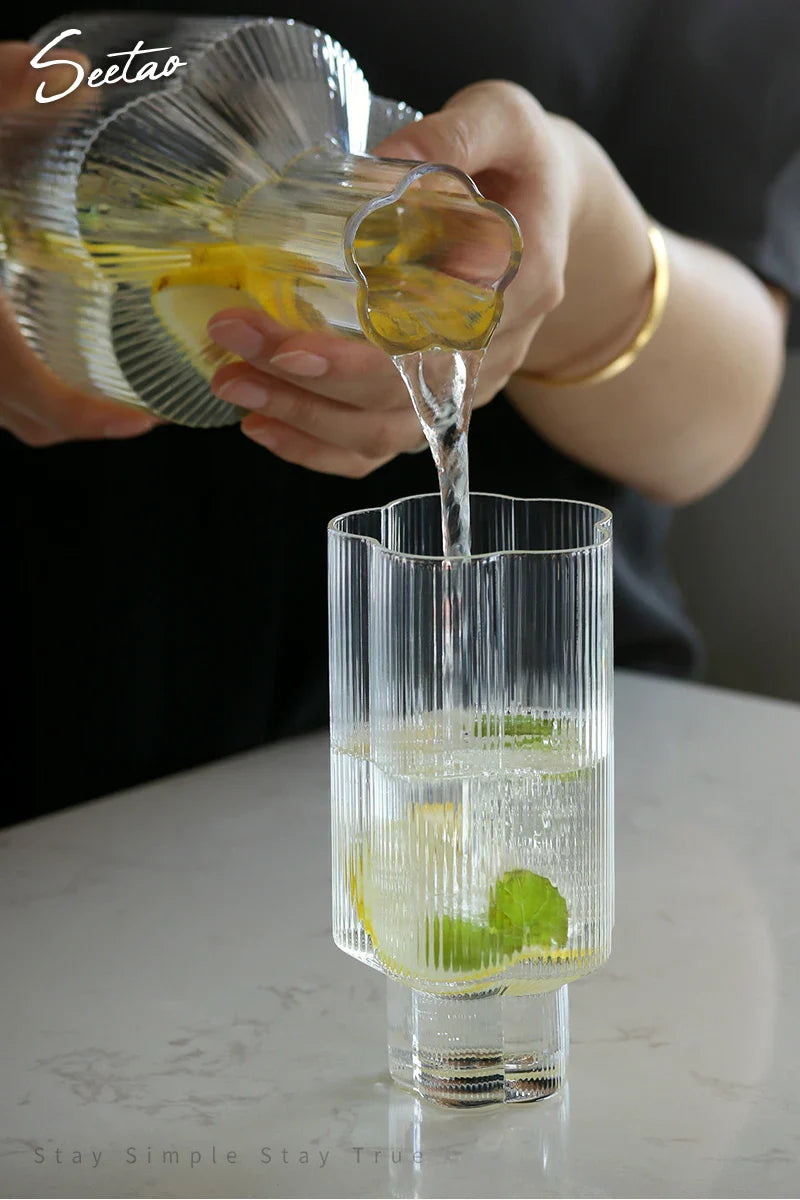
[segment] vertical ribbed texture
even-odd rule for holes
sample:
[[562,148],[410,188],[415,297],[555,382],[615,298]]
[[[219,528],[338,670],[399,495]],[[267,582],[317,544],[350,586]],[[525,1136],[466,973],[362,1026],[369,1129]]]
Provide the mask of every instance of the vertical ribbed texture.
[[[340,947],[406,985],[428,995],[429,1036],[444,1038],[456,995],[505,995],[506,1015],[489,1017],[491,1006],[476,1009],[507,1032],[514,999],[549,993],[555,999],[538,1010],[556,1029],[558,988],[598,967],[609,955],[613,917],[612,649],[611,518],[605,509],[564,501],[526,501],[472,494],[474,557],[447,561],[429,554],[440,539],[437,497],[417,497],[330,523],[334,938]],[[536,1057],[518,1046],[501,1050],[508,1072],[501,1088],[509,1090],[512,1060],[530,1065]],[[560,1076],[556,1069],[536,1067],[518,1099]],[[484,1063],[493,1036],[487,1028],[479,1059]]]
[[[215,313],[233,307],[257,308],[288,329],[362,334],[393,355],[439,348],[474,350],[485,345],[502,312],[502,292],[520,265],[521,241],[515,218],[482,195],[457,168],[368,158],[369,148],[419,115],[402,104],[372,97],[361,71],[344,48],[317,29],[289,20],[114,17],[104,14],[81,19],[80,49],[96,64],[139,38],[161,49],[186,64],[169,77],[132,84],[119,81],[52,106],[36,104],[0,119],[0,205],[9,276],[8,293],[24,334],[57,375],[72,385],[94,388],[184,425],[212,426],[234,423],[242,415],[212,393],[210,382],[219,367],[238,360],[213,343],[206,326]],[[464,470],[449,524],[454,553],[462,548],[468,496]],[[465,448],[466,430],[448,422],[442,451],[453,461]]]
[[[231,360],[206,335],[206,321],[215,311],[242,303],[252,307],[262,304],[277,317],[310,308],[323,292],[328,323],[358,329],[352,280],[348,280],[346,304],[334,290],[261,276],[268,298],[248,294],[245,257],[236,248],[235,211],[243,196],[283,167],[291,157],[324,143],[358,155],[418,115],[405,106],[378,99],[373,103],[361,71],[343,48],[319,31],[292,21],[102,13],[80,16],[78,46],[97,67],[110,65],[106,55],[134,45],[167,46],[188,66],[161,80],[99,87],[80,107],[70,99],[0,116],[0,217],[5,243],[7,291],[22,331],[34,349],[64,381],[82,388],[95,388],[118,400],[143,403],[156,413],[186,425],[214,426],[237,422],[239,413],[211,393],[209,381],[216,368]],[[233,246],[233,254],[207,263],[207,277],[179,275],[195,267],[188,245]],[[42,30],[35,40],[42,46],[65,28],[63,18]],[[154,284],[173,289],[157,312],[150,297]]]
[[205,57],[193,72],[193,84],[199,93],[225,117],[232,130],[245,139],[274,170],[280,172],[291,158],[327,139],[358,155],[366,152],[371,100],[368,84],[353,58],[332,38],[311,27],[294,21],[268,19],[243,25]]
[[[77,107],[70,98],[0,116],[0,208],[7,241],[7,290],[22,331],[34,349],[63,380],[81,388],[96,389],[128,403],[145,400],[118,359],[116,342],[133,336],[140,347],[149,331],[140,325],[130,331],[130,299],[96,265],[83,242],[79,219],[78,189],[87,148],[101,124],[126,106],[181,87],[182,71],[162,80],[101,87],[91,92],[91,102]],[[81,14],[77,45],[95,65],[109,66],[106,54],[134,46],[140,38],[146,46],[169,45],[182,60],[191,62],[241,22],[228,18],[200,20],[144,14]],[[231,408],[213,397],[207,386],[159,324],[156,334],[170,343],[171,369],[164,371],[160,390],[167,404],[187,380],[201,394],[197,407],[187,390],[181,400],[191,408],[189,423],[222,424],[237,419]],[[63,17],[51,23],[31,40],[44,46],[66,27]],[[153,319],[148,288],[142,288],[138,299],[140,314]],[[161,357],[151,345],[146,352],[152,361]],[[49,91],[46,71],[40,77]]]
[[501,987],[487,992],[443,998],[405,986],[389,978],[387,986],[387,1018],[390,1074],[397,1082],[438,1103],[458,1107],[477,1106],[501,1102],[528,1102],[553,1094],[564,1083],[569,1049],[568,987],[540,994],[515,994]]
[[[357,953],[394,976],[443,993],[513,978],[551,987],[584,974],[604,961],[610,949],[613,866],[611,810],[611,521],[603,509],[560,501],[521,501],[474,495],[477,557],[455,560],[410,555],[415,544],[427,550],[437,544],[438,506],[425,496],[334,522],[331,531],[331,706],[334,752],[340,774],[334,790],[334,830],[340,865],[335,873],[336,939],[343,948]],[[566,909],[568,935],[548,927],[539,941],[535,929],[499,937],[496,900],[502,880],[521,871],[527,884]],[[358,780],[354,809],[340,792],[348,768]]]

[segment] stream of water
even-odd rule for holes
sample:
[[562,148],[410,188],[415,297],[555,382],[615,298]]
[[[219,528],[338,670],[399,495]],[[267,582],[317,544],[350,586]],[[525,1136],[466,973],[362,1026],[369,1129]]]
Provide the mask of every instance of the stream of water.
[[468,431],[477,379],[485,350],[461,351],[432,349],[395,356],[393,360],[405,382],[430,448],[437,471],[442,508],[442,544],[444,557],[452,558],[470,555],[470,506],[469,502]]

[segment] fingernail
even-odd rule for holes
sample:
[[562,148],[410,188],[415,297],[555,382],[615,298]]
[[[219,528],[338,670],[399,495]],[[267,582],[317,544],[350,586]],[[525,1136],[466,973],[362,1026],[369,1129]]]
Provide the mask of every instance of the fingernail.
[[102,435],[107,438],[120,438],[131,437],[148,432],[159,423],[154,417],[135,415],[115,418],[103,426]]
[[255,428],[251,425],[248,431],[248,436],[271,451],[276,451],[278,440],[271,425],[266,424],[263,426],[256,426]]
[[381,149],[381,156],[400,161],[417,162],[421,161],[419,151],[409,143],[399,142],[389,147],[389,153],[385,155]]
[[251,381],[235,379],[224,382],[215,390],[217,395],[225,401],[238,406],[251,409],[259,409],[265,406],[269,398],[269,392],[266,387]]
[[[52,101],[63,96],[64,93],[69,93],[73,90],[77,90],[77,85],[80,75],[76,67],[70,67],[66,65],[51,65],[46,62],[42,66],[48,66],[49,70],[42,76],[37,74],[35,81],[37,88],[42,84],[42,93],[45,99]],[[33,70],[30,75],[32,83],[34,82]]]
[[255,358],[261,351],[263,346],[263,337],[259,332],[246,322],[236,319],[228,319],[216,322],[212,320],[208,325],[208,332],[214,341],[223,348],[245,359]]
[[290,374],[306,377],[319,377],[328,371],[330,364],[328,360],[322,356],[304,351],[292,351],[277,354],[269,360],[270,365]]

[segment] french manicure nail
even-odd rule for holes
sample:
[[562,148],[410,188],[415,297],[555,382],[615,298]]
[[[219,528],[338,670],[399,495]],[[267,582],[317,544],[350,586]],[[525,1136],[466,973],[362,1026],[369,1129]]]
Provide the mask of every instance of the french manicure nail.
[[270,366],[274,366],[284,372],[303,377],[318,377],[326,373],[330,365],[328,360],[322,356],[304,351],[292,351],[277,354],[269,360]]
[[208,332],[214,341],[223,348],[245,359],[255,358],[261,351],[263,347],[263,337],[259,332],[246,322],[236,319],[228,319],[217,321],[211,320],[208,325]]
[[[41,89],[44,99],[52,101],[62,96],[74,87],[79,76],[78,64],[73,67],[66,65],[56,65],[45,62],[40,65],[50,67],[48,74],[41,79],[37,78],[35,82],[41,84]],[[31,83],[34,84],[34,73],[32,69],[30,75]]]
[[250,428],[248,432],[251,438],[271,451],[275,451],[277,444],[277,439],[274,433],[273,428],[269,423],[262,426],[260,425],[255,428]]
[[216,390],[216,394],[229,403],[249,409],[259,409],[265,406],[269,398],[269,393],[266,387],[248,380],[234,379],[222,383]]
[[102,430],[103,436],[107,438],[120,438],[131,437],[148,432],[159,423],[155,418],[133,414],[134,415],[117,417],[105,424]]

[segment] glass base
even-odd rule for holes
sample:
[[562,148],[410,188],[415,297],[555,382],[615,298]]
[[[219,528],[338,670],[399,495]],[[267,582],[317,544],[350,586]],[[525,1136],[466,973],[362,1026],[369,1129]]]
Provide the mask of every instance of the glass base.
[[535,995],[513,995],[501,989],[471,995],[443,996],[421,992],[392,980],[387,980],[389,1071],[395,1082],[431,1102],[458,1107],[538,1100],[555,1093],[565,1080],[569,1041],[567,987]]

